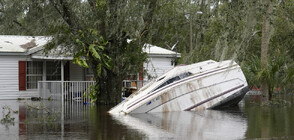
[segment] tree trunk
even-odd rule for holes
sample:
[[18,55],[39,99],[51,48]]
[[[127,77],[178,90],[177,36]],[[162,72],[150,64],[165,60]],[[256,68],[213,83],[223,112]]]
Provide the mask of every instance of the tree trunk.
[[116,104],[120,102],[121,100],[121,92],[122,82],[121,78],[110,70],[107,70],[105,68],[103,73],[107,73],[106,75],[102,75],[99,79],[100,82],[99,83],[100,88],[99,90],[100,94],[98,96],[97,103],[100,104]]
[[[268,61],[268,52],[270,37],[270,24],[271,6],[271,0],[267,0],[267,2],[265,6],[265,10],[266,10],[264,15],[263,16],[262,32],[261,49],[261,63],[262,69],[266,70],[267,69]],[[262,92],[266,99],[269,100],[270,98],[269,86],[266,79],[264,77],[262,83],[261,87],[262,91]]]
[[[189,18],[191,19],[189,19],[190,23],[190,27],[189,25],[190,31],[190,43],[189,56],[191,56],[191,54],[193,51],[193,36],[192,23],[192,16],[191,13]],[[189,63],[191,63],[190,61]]]

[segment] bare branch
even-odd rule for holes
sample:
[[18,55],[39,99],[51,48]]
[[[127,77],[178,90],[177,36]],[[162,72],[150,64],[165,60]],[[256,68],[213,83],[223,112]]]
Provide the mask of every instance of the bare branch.
[[19,22],[15,20],[12,21],[21,27],[23,27],[23,25]]

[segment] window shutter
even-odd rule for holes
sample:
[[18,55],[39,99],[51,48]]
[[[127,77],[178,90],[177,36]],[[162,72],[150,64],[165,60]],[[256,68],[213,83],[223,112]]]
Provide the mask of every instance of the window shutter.
[[143,74],[144,70],[143,66],[142,66],[139,72],[139,80],[141,81],[145,80],[143,78]]
[[19,90],[26,90],[26,61],[19,61]]
[[[139,71],[139,81],[141,81],[139,82],[140,83],[140,86],[143,86],[144,81],[143,82],[144,78],[143,78],[144,67],[143,64],[141,65],[141,70]],[[141,83],[140,82],[141,82]]]

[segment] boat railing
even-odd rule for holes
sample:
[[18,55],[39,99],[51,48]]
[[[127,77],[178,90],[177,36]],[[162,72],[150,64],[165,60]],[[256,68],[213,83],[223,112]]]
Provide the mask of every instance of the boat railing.
[[88,103],[91,101],[89,95],[92,90],[91,86],[92,87],[95,83],[94,81],[38,81],[38,87],[39,97],[43,98],[42,99],[62,100],[73,100],[82,101]]

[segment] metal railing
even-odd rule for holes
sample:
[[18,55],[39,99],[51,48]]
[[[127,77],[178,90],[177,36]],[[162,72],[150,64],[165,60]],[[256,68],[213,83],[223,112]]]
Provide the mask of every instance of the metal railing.
[[[38,91],[39,95],[42,99],[57,100],[74,101],[83,101],[83,103],[90,103],[91,99],[90,99],[89,95],[91,91],[91,86],[95,84],[95,81],[45,81],[38,81]],[[138,80],[124,80],[123,83],[123,87],[126,88],[132,88],[136,90],[138,90],[142,88],[148,81]]]
[[39,81],[38,84],[38,88],[39,96],[43,99],[62,100],[62,99],[67,100],[71,100],[82,101],[85,103],[89,103],[91,100],[89,96],[89,95],[91,91],[91,86],[95,84],[95,82],[93,81],[47,81]]

